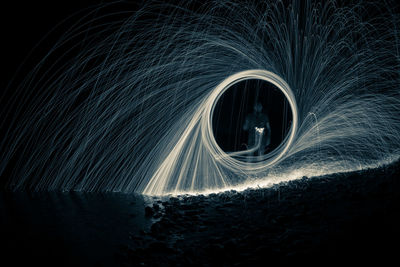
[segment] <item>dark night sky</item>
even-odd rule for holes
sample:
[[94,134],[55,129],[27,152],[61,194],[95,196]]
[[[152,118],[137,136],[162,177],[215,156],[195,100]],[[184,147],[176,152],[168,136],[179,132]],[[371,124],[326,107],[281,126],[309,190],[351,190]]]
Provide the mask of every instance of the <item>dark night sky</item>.
[[[1,87],[4,88],[8,83],[21,64],[27,57],[35,46],[59,23],[67,18],[74,13],[91,6],[102,3],[102,1],[89,0],[81,1],[9,1],[6,5],[2,6],[2,15],[0,19],[2,35],[2,65],[6,66],[6,70],[3,74],[3,79],[1,79]],[[28,61],[24,68],[18,72],[22,75],[32,68],[54,44],[57,39],[61,36],[64,29],[61,28],[40,44]]]

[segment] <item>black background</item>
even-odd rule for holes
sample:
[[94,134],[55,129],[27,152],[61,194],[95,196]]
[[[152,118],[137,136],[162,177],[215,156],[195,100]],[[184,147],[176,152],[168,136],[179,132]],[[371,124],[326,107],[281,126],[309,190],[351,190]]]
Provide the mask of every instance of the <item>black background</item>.
[[[253,246],[259,238],[259,233],[263,223],[269,227],[275,225],[269,221],[281,220],[277,226],[299,224],[310,239],[295,235],[294,241],[310,241],[312,245],[304,261],[306,264],[320,250],[324,252],[320,265],[341,259],[338,255],[342,255],[344,260],[339,263],[346,263],[344,256],[350,256],[353,263],[367,263],[368,257],[373,257],[379,262],[386,260],[396,260],[398,244],[392,242],[398,242],[399,235],[398,224],[399,193],[398,176],[399,172],[398,167],[391,176],[384,172],[361,173],[356,175],[356,182],[350,183],[347,176],[339,174],[342,179],[330,179],[331,183],[314,181],[313,183],[298,181],[294,191],[290,187],[271,192],[272,197],[254,197],[254,209],[248,207],[249,200],[237,202],[245,207],[222,208],[231,215],[236,215],[238,210],[248,212],[248,221],[242,224],[250,230],[239,228],[239,232],[249,233],[249,243],[243,243],[242,247],[250,244],[251,253],[255,251],[264,259],[266,254],[257,247]],[[2,4],[0,17],[2,56],[1,93],[2,97],[0,105],[4,104],[19,82],[30,69],[37,63],[60,36],[65,28],[61,27],[35,49],[33,56],[28,58],[9,87],[7,93],[5,88],[34,47],[53,29],[55,25],[74,13],[102,2],[96,1],[11,1]],[[4,258],[25,262],[26,264],[41,263],[47,258],[49,266],[53,266],[50,258],[58,259],[57,265],[73,266],[78,264],[65,257],[67,249],[59,238],[48,228],[48,236],[43,236],[23,218],[18,218],[16,214],[11,221],[25,222],[23,225],[6,225],[15,228],[10,230],[1,224],[1,229],[8,233],[5,237],[1,231],[2,243],[5,247],[0,254],[4,260],[2,253],[15,253]],[[218,224],[229,230],[238,224],[236,220],[225,217]],[[5,201],[0,201],[0,212],[4,203],[8,203],[8,210],[17,212],[17,207]],[[218,234],[205,231],[202,237],[210,238]],[[225,203],[226,199],[206,202],[207,207],[213,203]],[[220,240],[228,240],[229,235],[222,231]],[[315,189],[302,189],[301,186],[314,184]],[[196,216],[188,215],[182,219],[185,223]],[[272,236],[277,236],[280,228],[271,230]],[[236,252],[227,255],[224,259],[241,254]],[[192,245],[184,243],[184,249],[190,249]],[[150,248],[149,259],[153,259],[153,250]],[[269,238],[266,234],[265,239],[263,245],[268,244]],[[253,211],[257,211],[259,215],[255,221]],[[287,251],[283,250],[276,254],[280,257]],[[180,212],[180,208],[173,207],[171,211]],[[200,214],[199,218],[205,221],[207,217]],[[201,209],[193,203],[195,212]],[[194,226],[200,223],[189,221],[189,224]],[[10,246],[6,241],[14,242],[16,246]],[[292,217],[298,209],[299,217]],[[308,247],[300,244],[300,249],[308,249]],[[288,254],[297,250],[289,248]],[[1,200],[6,199],[5,195],[1,195]],[[138,255],[148,255],[139,251]],[[4,266],[11,263],[0,262]],[[187,238],[186,242],[196,239]],[[256,199],[266,200],[260,203]],[[211,244],[206,238],[205,244]],[[284,240],[288,245],[292,241]],[[19,232],[16,239],[15,234]]]
[[[25,60],[25,66],[19,72],[21,75],[30,69],[35,65],[54,44],[54,42],[62,35],[62,29],[57,30],[49,35],[58,23],[59,24],[73,14],[81,10],[100,3],[102,1],[85,1],[10,1],[2,6],[2,14],[0,17],[2,36],[3,67],[3,71],[2,88],[10,82],[11,78],[17,71]],[[29,53],[31,56],[27,59]]]

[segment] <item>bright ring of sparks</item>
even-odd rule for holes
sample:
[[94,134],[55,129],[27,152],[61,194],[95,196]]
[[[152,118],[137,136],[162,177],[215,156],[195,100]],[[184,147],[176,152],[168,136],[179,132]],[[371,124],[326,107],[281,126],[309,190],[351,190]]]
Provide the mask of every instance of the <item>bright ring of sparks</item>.
[[[204,114],[202,118],[202,134],[204,143],[212,155],[219,160],[221,164],[233,171],[240,172],[244,172],[248,174],[252,174],[264,171],[269,167],[279,162],[289,149],[295,137],[298,126],[298,111],[296,101],[293,93],[288,84],[279,76],[271,72],[264,70],[258,70],[256,69],[243,71],[230,76],[220,83],[210,94],[206,100]],[[212,120],[215,107],[220,98],[230,87],[239,82],[251,79],[257,79],[266,81],[276,86],[284,94],[290,105],[292,113],[292,122],[290,131],[280,146],[270,153],[262,156],[261,160],[257,162],[246,162],[239,160],[222,150],[217,143],[214,136],[212,125]]]

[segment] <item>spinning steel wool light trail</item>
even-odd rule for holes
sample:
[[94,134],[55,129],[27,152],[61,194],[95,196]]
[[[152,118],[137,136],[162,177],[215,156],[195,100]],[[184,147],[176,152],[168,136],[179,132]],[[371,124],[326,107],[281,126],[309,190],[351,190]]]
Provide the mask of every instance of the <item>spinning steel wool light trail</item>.
[[[353,2],[344,5],[333,1],[316,2],[308,1],[249,1],[241,2],[225,0],[205,3],[190,1],[174,4],[150,1],[135,11],[103,12],[114,4],[101,6],[92,12],[99,14],[97,18],[81,17],[59,40],[54,47],[20,85],[1,112],[1,127],[5,133],[0,143],[1,153],[0,174],[10,176],[8,186],[13,189],[139,192],[149,194],[216,192],[232,188],[241,189],[253,186],[265,186],[282,181],[337,172],[343,172],[379,166],[397,159],[400,152],[400,90],[399,15],[393,2]],[[246,79],[258,79],[271,83],[283,93],[289,104],[292,117],[289,133],[276,149],[255,162],[246,161],[242,153],[222,151],[215,140],[212,122],[214,109],[219,99],[233,84]]]

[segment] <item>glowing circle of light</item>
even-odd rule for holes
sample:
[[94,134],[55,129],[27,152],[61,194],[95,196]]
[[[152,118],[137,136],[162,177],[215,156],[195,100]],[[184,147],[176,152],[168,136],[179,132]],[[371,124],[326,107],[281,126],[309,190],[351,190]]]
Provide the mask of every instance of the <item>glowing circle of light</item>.
[[[203,142],[213,156],[214,154],[221,164],[235,172],[245,172],[249,174],[253,174],[261,171],[265,171],[267,168],[280,161],[290,147],[295,138],[298,125],[298,112],[295,97],[289,85],[279,76],[269,71],[256,69],[252,70],[247,70],[231,75],[221,82],[211,93],[207,99],[205,105],[205,112],[202,118],[202,130]],[[229,153],[227,153],[220,148],[215,139],[212,127],[212,122],[215,106],[221,97],[230,87],[239,82],[251,79],[256,79],[265,81],[274,85],[284,94],[290,105],[292,113],[292,122],[290,132],[276,150],[272,152],[272,156],[268,157],[269,154],[263,155],[262,161],[256,162],[244,162],[237,159]]]

